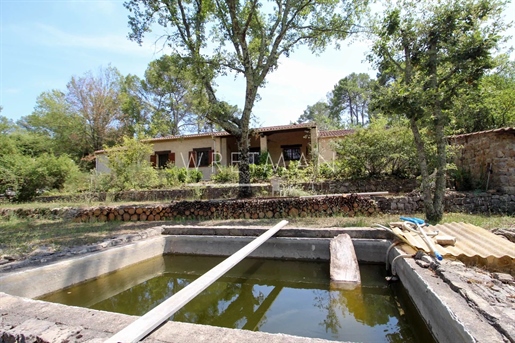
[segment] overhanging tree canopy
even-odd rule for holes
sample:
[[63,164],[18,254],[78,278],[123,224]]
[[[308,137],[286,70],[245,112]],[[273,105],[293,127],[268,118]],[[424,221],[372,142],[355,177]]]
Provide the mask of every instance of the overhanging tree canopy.
[[[353,31],[354,26],[365,7],[367,0],[281,0],[271,1],[249,0],[194,0],[131,0],[124,4],[130,10],[129,23],[131,30],[129,38],[141,44],[145,33],[149,32],[155,23],[165,28],[166,32],[163,37],[175,53],[182,57],[181,63],[192,67],[195,80],[207,94],[208,102],[207,118],[237,138],[240,152],[240,196],[250,196],[249,154],[248,138],[250,130],[249,126],[253,107],[260,87],[264,86],[267,75],[278,67],[278,61],[281,56],[287,56],[299,45],[306,44],[314,51],[321,51],[333,40],[343,40]],[[244,105],[242,112],[217,97],[215,78],[226,73],[240,74],[245,78]]]
[[[379,101],[379,107],[383,112],[395,115],[405,115],[409,120],[418,152],[418,159],[422,176],[422,190],[427,220],[434,222],[441,220],[443,213],[443,201],[446,182],[446,145],[445,130],[456,111],[454,104],[459,97],[475,88],[483,75],[495,66],[494,51],[502,38],[501,33],[505,27],[501,19],[505,3],[498,0],[448,0],[439,2],[421,2],[401,1],[389,6],[375,28],[376,37],[370,58],[377,64],[380,74],[379,79],[383,86]],[[422,127],[427,127],[437,151],[435,180],[431,183],[427,151],[421,132]]]

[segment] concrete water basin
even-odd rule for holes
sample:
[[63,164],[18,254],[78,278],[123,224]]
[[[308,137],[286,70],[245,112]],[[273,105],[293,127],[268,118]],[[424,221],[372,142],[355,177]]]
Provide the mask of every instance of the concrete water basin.
[[[0,274],[0,337],[38,337],[52,341],[66,340],[85,342],[103,341],[135,320],[133,316],[49,303],[33,299],[164,254],[184,254],[229,256],[266,229],[254,227],[217,227],[163,226],[163,235],[138,242],[75,258],[59,261],[37,268],[28,268]],[[430,269],[422,268],[412,259],[398,259],[395,267],[400,280],[437,342],[503,342],[503,336],[479,314],[471,309],[466,300],[458,295]],[[351,236],[356,255],[360,263],[384,263],[392,238],[388,232],[380,229],[348,228],[344,229],[319,229],[285,228],[250,255],[256,257],[295,260],[329,260],[329,241],[342,232]],[[174,322],[168,322],[146,337],[145,342],[191,342],[193,337],[195,342],[325,342],[320,339],[215,327],[203,325]],[[402,252],[394,248],[390,253],[389,261]],[[136,284],[142,280],[135,278],[127,282]]]

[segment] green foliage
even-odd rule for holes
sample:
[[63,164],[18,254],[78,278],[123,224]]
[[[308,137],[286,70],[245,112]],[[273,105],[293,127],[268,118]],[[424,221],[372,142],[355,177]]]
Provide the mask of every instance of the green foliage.
[[[321,52],[332,41],[345,39],[352,30],[368,2],[359,0],[327,1],[313,1],[307,0],[295,1],[279,0],[272,6],[263,1],[250,2],[244,1],[224,2],[187,2],[179,0],[163,1],[148,1],[130,0],[123,5],[132,13],[129,17],[130,39],[141,44],[146,33],[152,31],[154,23],[166,28],[166,33],[162,38],[181,60],[180,68],[192,68],[192,80],[206,96],[206,118],[236,137],[243,157],[239,164],[241,185],[239,195],[243,197],[251,196],[250,187],[246,186],[250,181],[248,154],[246,150],[249,144],[250,120],[259,89],[265,84],[267,75],[279,66],[279,57],[288,55],[297,47],[305,43],[314,52]],[[217,97],[216,77],[229,73],[243,76],[246,84],[242,97],[244,105],[241,111]],[[211,45],[206,50],[206,41]]]
[[66,155],[62,155],[58,157],[54,156],[52,149],[47,139],[42,135],[29,132],[13,126],[13,130],[9,130],[6,135],[0,135],[0,193],[11,192],[14,194],[13,201],[20,202],[31,200],[41,192],[53,190],[62,190],[70,175],[76,171],[77,167],[73,161]]
[[200,182],[203,178],[203,174],[200,170],[196,169],[188,169],[189,176],[189,180],[188,183],[196,183]]
[[18,153],[19,153],[19,151],[15,141],[8,135],[6,135],[0,134],[0,156],[4,156],[11,155]]
[[189,177],[189,170],[186,168],[179,168],[177,172],[177,180],[181,183],[189,183],[190,178]]
[[374,82],[367,73],[362,73],[358,74],[352,73],[339,81],[334,87],[332,92],[328,95],[329,99],[329,116],[338,123],[354,125],[364,125],[370,121],[369,105]]
[[458,191],[471,191],[477,188],[473,181],[471,175],[470,171],[465,169],[459,168],[454,164],[448,164],[448,170],[449,180],[454,189]]
[[146,94],[144,104],[150,112],[150,119],[149,134],[153,136],[158,136],[179,135],[180,133],[189,132],[197,133],[205,130],[201,123],[204,118],[204,112],[202,104],[206,103],[206,94],[198,86],[194,81],[192,65],[181,65],[180,55],[165,55],[157,60],[151,62],[145,72],[145,78],[141,83],[142,94]]
[[284,180],[287,185],[291,185],[293,184],[314,181],[314,166],[311,162],[307,165],[303,165],[298,161],[289,161],[287,168],[281,167],[276,168],[276,175],[280,177]]
[[91,186],[91,172],[85,172],[81,170],[75,165],[70,170],[62,189],[62,193],[71,194],[77,194],[90,191],[91,189],[90,184]]
[[232,166],[227,166],[229,167],[219,167],[216,171],[216,173],[211,176],[211,180],[212,180],[217,183],[237,183],[239,180],[239,173],[237,168]]
[[158,172],[160,176],[160,178],[165,180],[165,182],[164,182],[166,186],[176,186],[182,183],[179,179],[179,175],[181,172],[182,168],[177,168],[174,164],[170,164],[166,167],[168,168],[160,169]]
[[[422,2],[402,1],[389,3],[372,26],[375,36],[370,60],[375,62],[379,72],[379,81],[382,87],[376,92],[376,110],[395,117],[404,116],[409,119],[415,142],[422,180],[422,190],[426,216],[429,222],[434,223],[440,221],[443,215],[443,203],[446,180],[447,148],[446,129],[458,113],[456,106],[464,96],[476,90],[482,77],[497,64],[494,54],[502,38],[501,32],[507,27],[503,22],[502,13],[507,3],[501,0],[460,0],[439,2]],[[430,158],[427,154],[427,148],[421,132],[424,128],[431,134],[430,138],[436,149],[436,161],[435,186],[432,187],[430,179]]]
[[346,164],[340,160],[336,160],[330,163],[326,162],[319,164],[318,176],[323,179],[332,180],[346,178],[348,178],[351,173],[346,169]]
[[92,154],[106,145],[111,146],[120,141],[125,128],[126,121],[121,110],[121,100],[120,93],[122,77],[116,68],[109,66],[105,68],[100,68],[97,76],[90,72],[80,77],[73,76],[67,86],[67,91],[53,90],[43,93],[38,97],[33,113],[18,120],[18,125],[33,134],[43,137],[48,149],[57,155],[64,154],[69,155],[77,163],[82,163],[85,168],[91,167],[83,157]]
[[[12,120],[11,120],[4,116],[0,115],[0,134],[5,135],[15,129],[15,125]],[[2,108],[0,106],[0,113]]]
[[320,174],[328,176],[336,175],[354,178],[373,177],[384,175],[393,175],[401,177],[411,177],[418,174],[416,155],[413,139],[409,129],[406,125],[399,124],[393,125],[387,128],[387,121],[384,119],[376,119],[366,128],[357,129],[354,134],[350,135],[336,143],[336,149],[338,156],[338,164],[321,166]]
[[35,158],[30,156],[19,154],[0,157],[0,193],[4,193],[9,190],[15,194],[12,200],[16,202],[23,202],[32,200],[40,193],[47,190],[56,189],[62,189],[68,177],[77,167],[70,158],[65,155],[58,157],[48,154],[43,154]]
[[167,167],[159,171],[166,181],[166,186],[176,186],[189,183],[197,183],[201,181],[203,177],[202,171],[196,169],[192,169],[185,167],[177,167],[173,164],[169,164]]
[[515,94],[515,61],[503,61],[501,58],[502,63],[494,73],[485,76],[480,79],[477,87],[473,89],[461,92],[454,103],[454,115],[451,119],[451,128],[447,134],[457,134],[474,132],[498,128],[515,126],[515,97],[512,96]]
[[73,158],[76,163],[79,163],[85,151],[87,151],[86,141],[83,133],[85,132],[85,122],[77,113],[73,112],[65,94],[58,90],[51,90],[38,96],[33,113],[20,119],[17,124],[22,127],[30,133],[42,137],[50,149],[57,155],[66,154]]
[[32,133],[22,130],[17,130],[9,135],[8,137],[11,141],[16,147],[16,151],[21,154],[28,156],[36,157],[43,154],[53,154],[54,150],[51,142],[44,135],[37,133]]
[[123,137],[123,145],[118,145],[104,150],[107,157],[110,174],[101,177],[96,183],[102,190],[107,191],[109,190],[118,191],[134,189],[148,189],[158,184],[158,173],[152,166],[149,160],[149,155],[153,152],[151,146],[133,138]]
[[338,119],[331,116],[330,109],[329,105],[325,101],[320,101],[312,105],[307,107],[304,111],[302,115],[298,118],[297,123],[316,122],[317,126],[319,130],[329,130],[338,129],[340,126]]
[[297,187],[293,185],[290,185],[283,188],[283,196],[288,197],[293,197],[308,196],[313,194],[309,192]]
[[259,163],[261,164],[250,164],[249,167],[250,176],[251,182],[255,183],[260,182],[268,182],[273,175],[274,173],[273,167],[271,165],[263,163],[263,164]]

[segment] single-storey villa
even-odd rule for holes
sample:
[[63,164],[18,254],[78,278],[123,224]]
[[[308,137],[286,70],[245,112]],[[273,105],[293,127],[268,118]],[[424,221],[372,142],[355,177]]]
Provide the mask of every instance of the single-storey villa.
[[[304,123],[265,127],[253,129],[250,139],[250,163],[258,163],[261,154],[268,152],[267,162],[277,166],[285,166],[291,161],[298,161],[302,163],[307,163],[315,158],[320,162],[330,162],[336,157],[331,142],[352,133],[352,130],[332,130],[326,131],[318,130],[316,123]],[[225,131],[195,134],[148,139],[144,142],[152,145],[154,153],[148,159],[157,167],[162,168],[172,161],[177,167],[186,167],[199,169],[203,174],[204,179],[209,179],[213,173],[216,173],[218,167],[223,166],[237,165],[239,161],[239,155],[236,138]],[[96,151],[96,171],[101,172],[109,172],[104,151]]]

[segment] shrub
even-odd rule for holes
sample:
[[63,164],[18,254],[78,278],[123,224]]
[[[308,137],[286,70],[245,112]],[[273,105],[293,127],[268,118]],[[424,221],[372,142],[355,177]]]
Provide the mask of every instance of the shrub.
[[328,180],[342,178],[349,174],[344,165],[341,161],[334,161],[330,163],[326,162],[319,165],[318,176],[323,179],[330,179]]
[[389,126],[385,119],[379,118],[370,123],[370,127],[357,129],[355,133],[350,135],[336,143],[336,149],[341,166],[340,171],[344,171],[347,177],[357,178],[384,175],[393,175],[405,177],[418,175],[418,165],[416,157],[416,151],[412,133],[404,122]]
[[188,183],[196,183],[200,182],[203,178],[203,174],[200,170],[196,169],[188,169],[184,168],[187,170],[188,176]]
[[32,157],[20,154],[15,154],[8,156],[2,156],[0,159],[0,194],[10,190],[14,195],[12,200],[16,202],[30,201],[43,191],[54,189],[62,189],[64,184],[72,170],[76,167],[73,161],[64,155],[58,157],[48,154],[43,154],[37,157]]
[[108,166],[111,172],[110,177],[104,178],[104,181],[109,180],[106,190],[113,190],[118,191],[134,189],[140,189],[151,188],[158,184],[158,173],[152,166],[148,157],[152,152],[152,147],[136,139],[132,138],[124,137],[122,146],[117,146],[110,148],[105,148],[108,161]]
[[270,180],[274,173],[273,167],[271,165],[267,164],[250,164],[249,166],[250,176],[251,182],[266,182]]
[[311,193],[307,191],[294,186],[288,186],[283,189],[283,196],[288,197],[297,197],[313,195]]
[[455,164],[448,164],[447,171],[451,184],[455,190],[460,191],[468,191],[475,190],[476,186],[473,181],[470,170],[465,169],[457,167]]
[[276,175],[284,179],[288,184],[292,184],[313,181],[315,176],[314,170],[314,166],[311,162],[307,165],[301,165],[299,161],[289,161],[287,168],[281,167],[276,168]]
[[159,173],[162,178],[164,178],[165,182],[164,182],[166,186],[176,186],[182,183],[179,179],[180,179],[179,174],[181,173],[181,169],[185,169],[176,167],[174,164],[169,164],[166,168],[159,170]]
[[87,172],[81,171],[78,166],[74,166],[70,171],[67,178],[65,183],[64,183],[62,191],[69,194],[86,192],[90,190],[91,178],[91,173]]
[[203,176],[202,172],[200,170],[196,169],[191,169],[184,167],[180,168],[176,168],[175,172],[177,177],[177,181],[182,184],[191,183],[196,183],[202,180]]
[[237,168],[232,166],[227,166],[229,167],[220,167],[218,168],[216,173],[212,175],[211,176],[211,180],[212,180],[217,183],[237,183],[239,180],[239,173]]

